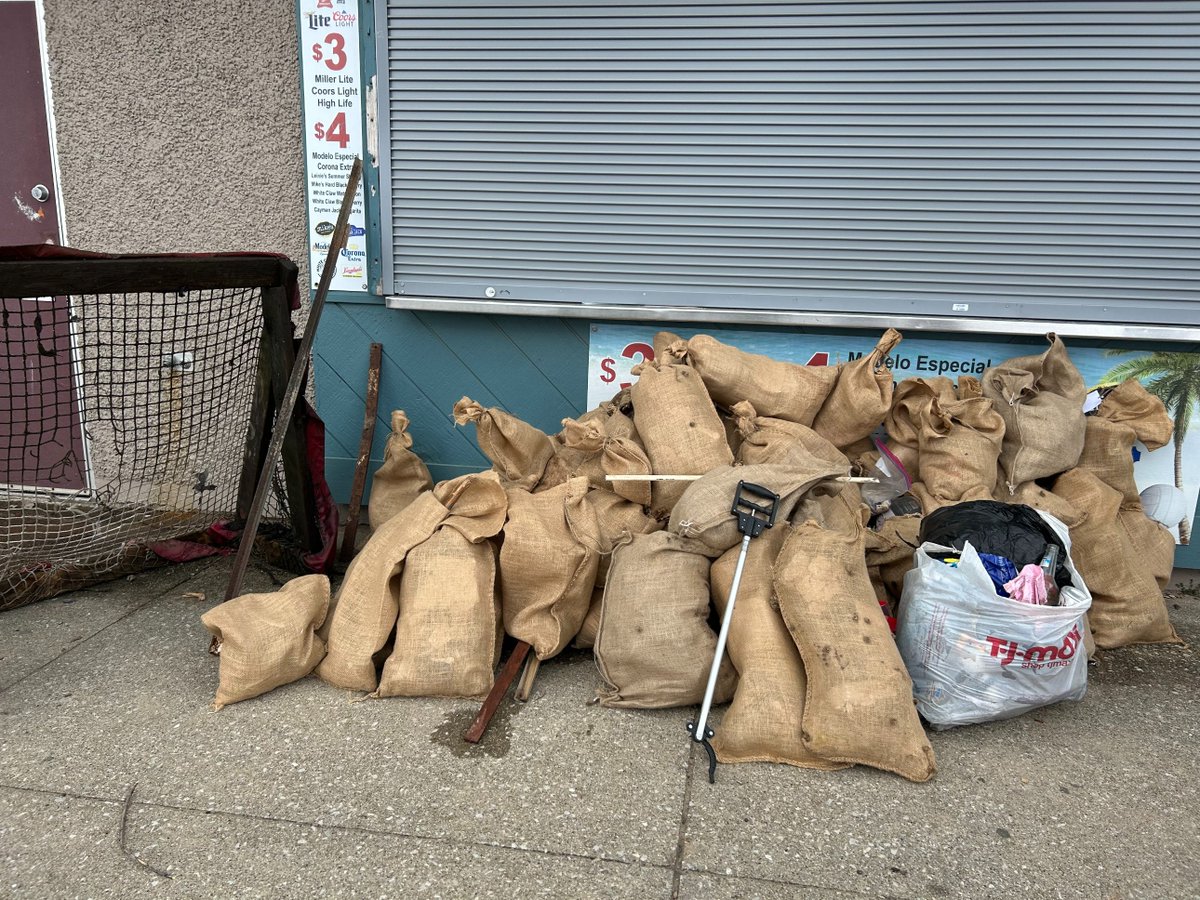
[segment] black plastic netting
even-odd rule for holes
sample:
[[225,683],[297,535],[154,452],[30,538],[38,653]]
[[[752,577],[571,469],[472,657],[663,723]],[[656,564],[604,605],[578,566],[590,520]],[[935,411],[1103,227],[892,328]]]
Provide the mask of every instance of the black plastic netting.
[[[159,558],[150,548],[156,543],[204,532],[212,523],[234,516],[237,505],[263,326],[261,293],[258,287],[162,293],[116,293],[46,299],[0,299],[0,610],[15,607],[96,581],[138,570]],[[284,493],[277,487],[266,511],[270,520],[286,517]]]

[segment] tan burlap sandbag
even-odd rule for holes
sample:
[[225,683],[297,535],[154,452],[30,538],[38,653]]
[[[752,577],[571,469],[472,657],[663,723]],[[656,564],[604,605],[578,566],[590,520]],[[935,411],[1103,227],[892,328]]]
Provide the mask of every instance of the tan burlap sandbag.
[[[611,707],[654,708],[695,705],[702,700],[716,646],[716,633],[708,626],[710,561],[694,543],[666,531],[638,536],[615,550],[606,585],[594,654],[603,682],[597,693],[602,705]],[[737,674],[726,658],[718,682],[714,702],[723,703],[732,696]]]
[[414,501],[419,495],[432,488],[433,484],[429,471],[422,460],[411,449],[413,441],[407,431],[409,420],[403,410],[394,410],[391,415],[392,432],[385,445],[384,461],[374,475],[368,501],[368,520],[373,529],[378,528]]
[[920,544],[918,537],[922,516],[894,516],[884,521],[876,532],[868,530],[864,533],[865,541],[865,562],[872,577],[872,582],[882,588],[883,596],[876,591],[877,599],[886,599],[893,611],[897,611],[903,591],[903,580],[908,571],[915,567],[914,553]]
[[588,612],[578,632],[572,642],[574,648],[582,650],[593,649],[598,632],[602,609],[603,593],[603,587],[597,586],[593,591]]
[[1086,419],[1084,447],[1077,467],[1090,471],[1106,484],[1121,493],[1123,505],[1128,508],[1140,509],[1140,493],[1136,482],[1132,452],[1137,437],[1133,428],[1127,423],[1109,421],[1090,414]]
[[599,624],[604,587],[611,564],[612,554],[615,547],[630,540],[633,536],[662,530],[664,523],[647,514],[641,506],[621,499],[608,491],[594,490],[570,508],[568,518],[574,535],[583,544],[594,549],[599,555],[594,588],[588,612],[572,645],[580,649],[590,649],[594,643]]
[[841,466],[847,461],[845,455],[829,441],[807,426],[772,417],[759,416],[751,403],[744,401],[733,406],[733,411],[741,438],[736,461],[744,465],[777,464],[793,466],[810,464],[813,459]]
[[[707,553],[716,557],[742,542],[743,536],[738,530],[737,518],[731,510],[739,482],[743,481],[763,487],[779,495],[777,521],[785,521],[808,491],[816,485],[848,473],[848,463],[838,465],[810,458],[806,464],[785,466],[773,464],[719,467],[691,484],[672,512],[668,525],[670,531],[695,541]],[[757,504],[765,503],[761,499],[748,495],[748,499]]]
[[961,374],[958,378],[956,393],[958,399],[965,400],[983,396],[982,383],[978,378],[969,375]]
[[728,408],[744,400],[749,401],[761,415],[784,419],[810,426],[831,391],[839,375],[836,367],[799,365],[749,353],[723,343],[708,335],[699,334],[684,342],[678,342],[668,347],[668,354],[688,361],[700,375],[714,401]]
[[965,400],[945,401],[935,397],[921,413],[922,419],[919,434],[919,484],[913,484],[912,492],[921,502],[926,515],[941,506],[969,500],[992,499],[998,461],[1005,432],[1005,423],[988,399],[978,397]]
[[1176,546],[1174,535],[1162,524],[1147,517],[1141,509],[1123,509],[1118,512],[1118,519],[1129,539],[1134,554],[1142,563],[1155,580],[1160,590],[1167,589],[1173,574]]
[[820,757],[834,761],[863,764],[890,771],[916,782],[928,781],[936,771],[935,757],[913,704],[912,684],[869,581],[864,560],[864,537],[861,526],[848,532],[829,529],[811,520],[792,529],[775,567],[775,588],[783,618],[801,654],[808,681],[803,718],[803,747]]
[[539,659],[546,659],[558,654],[578,631],[588,611],[599,561],[599,552],[576,538],[568,520],[569,511],[585,501],[589,486],[586,478],[575,478],[546,492],[531,494],[519,489],[509,489],[508,519],[500,554],[500,587],[505,631],[514,637],[530,643]]
[[1033,482],[1028,482],[1019,486],[1011,496],[1005,498],[1006,503],[1023,504],[1052,515],[1069,528],[1075,526],[1082,520],[1083,512],[1075,507],[1072,503]]
[[495,592],[496,572],[495,548],[486,538],[461,532],[449,518],[429,539],[409,552],[400,581],[394,648],[383,668],[376,697],[415,696],[476,697],[490,691],[500,648],[500,608]]
[[405,515],[391,519],[375,532],[351,562],[340,588],[328,628],[328,653],[317,669],[317,675],[330,684],[353,690],[374,691],[378,683],[373,658],[387,643],[397,621],[401,572],[409,550],[426,541],[450,514],[479,521],[474,525],[495,535],[503,526],[506,498],[497,472],[473,473],[438,485],[432,491],[421,495],[405,510]]
[[891,408],[894,388],[893,372],[885,365],[892,350],[903,340],[899,331],[889,328],[880,339],[871,353],[857,360],[837,365],[837,379],[832,390],[817,414],[813,423],[814,430],[839,448],[845,448],[868,436],[880,425]]
[[927,378],[907,378],[894,387],[891,407],[887,413],[884,422],[888,437],[887,447],[898,459],[912,477],[916,478],[918,472],[919,436],[928,409],[935,398],[948,402],[958,399],[952,381],[942,376]]
[[654,334],[652,340],[653,358],[661,362],[666,360],[668,347],[684,340],[678,335],[669,331],[661,331]]
[[[694,369],[685,365],[646,363],[633,370],[639,377],[631,389],[635,424],[655,474],[703,474],[718,466],[732,464],[733,455],[726,439],[724,427],[702,382]],[[687,482],[655,482],[652,486],[652,509],[664,517],[687,488]]]
[[[584,477],[595,487],[605,488],[644,507],[651,505],[651,481],[607,481],[607,476],[648,475],[652,471],[650,462],[643,448],[632,438],[609,435],[601,421],[595,420],[585,422],[564,418],[562,431],[555,440],[555,455],[547,468],[547,472],[537,490],[559,485],[569,478]],[[606,418],[604,422],[625,420],[632,422],[619,412]],[[614,430],[626,430],[619,423]]]
[[[800,656],[782,619],[774,593],[773,574],[775,561],[787,535],[787,528],[781,523],[751,541],[737,596],[727,642],[728,656],[740,675],[733,700],[721,720],[712,743],[719,760],[725,763],[752,762],[772,762],[819,769],[839,769],[847,765],[822,759],[804,748],[801,728],[807,680]],[[712,595],[719,612],[724,616],[741,547],[729,550],[713,563],[711,577]]]
[[1137,550],[1119,516],[1122,495],[1088,470],[1075,468],[1058,477],[1052,491],[1082,512],[1081,521],[1070,529],[1072,559],[1092,594],[1093,600],[1088,616],[1096,645],[1104,650],[1139,643],[1171,643],[1180,641],[1170,622],[1162,592],[1155,578],[1159,563]]
[[1140,509],[1139,489],[1135,479],[1132,450],[1136,441],[1141,440],[1149,450],[1159,449],[1170,440],[1173,432],[1173,423],[1162,401],[1152,395],[1135,379],[1130,379],[1114,388],[1105,396],[1095,412],[1085,417],[1086,429],[1083,449],[1078,465],[1092,472],[1104,482],[1122,493],[1124,508]]
[[1105,394],[1094,414],[1097,417],[1111,422],[1127,424],[1134,429],[1137,439],[1152,451],[1166,445],[1173,437],[1174,423],[1161,399],[1148,392],[1137,379],[1128,379]]
[[1083,378],[1070,359],[1064,344],[1055,333],[1046,336],[1051,346],[1042,354],[1014,358],[985,371],[982,380],[982,394],[992,401],[1006,426],[1000,462],[1008,489],[1012,492],[1020,484],[1054,475],[1075,466],[1084,447],[1085,423],[1082,408],[1087,391]]
[[662,530],[665,524],[648,513],[646,509],[637,503],[626,500],[606,489],[594,489],[570,502],[567,507],[568,519],[576,539],[598,552],[603,560],[609,556],[617,545],[636,535]]
[[644,447],[637,431],[632,415],[632,409],[630,405],[629,412],[625,412],[618,408],[613,408],[606,417],[603,424],[606,435],[610,438],[619,438],[631,442],[644,451]]
[[550,437],[533,426],[498,408],[488,409],[464,396],[453,408],[454,419],[457,425],[475,423],[477,441],[481,451],[492,462],[495,469],[506,481],[531,488],[541,480],[554,453],[554,446]]
[[742,436],[738,427],[738,416],[724,407],[718,407],[718,414],[725,429],[726,441],[736,461],[742,442]]
[[260,695],[310,674],[325,654],[325,644],[315,633],[325,619],[330,599],[330,583],[325,575],[310,575],[291,580],[275,593],[243,595],[212,608],[200,618],[204,626],[219,642],[220,669],[214,709]]

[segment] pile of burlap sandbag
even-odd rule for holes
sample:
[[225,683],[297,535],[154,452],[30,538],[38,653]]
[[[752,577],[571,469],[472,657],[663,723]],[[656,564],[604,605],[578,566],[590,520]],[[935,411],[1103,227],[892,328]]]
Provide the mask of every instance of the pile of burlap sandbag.
[[[1171,576],[1175,542],[1168,529],[1144,515],[1134,478],[1132,451],[1136,442],[1153,451],[1170,441],[1173,425],[1163,404],[1133,379],[1111,389],[1094,412],[1083,414],[1087,388],[1059,336],[1048,334],[1049,347],[1044,353],[1013,358],[986,370],[981,379],[961,375],[956,385],[945,377],[908,379],[896,387],[886,419],[887,448],[912,476],[912,491],[924,513],[965,500],[991,499],[1026,504],[1052,514],[1070,527],[1073,560],[1094,598],[1088,618],[1095,646],[1109,649],[1133,643],[1163,643],[1179,641],[1169,621],[1162,591]],[[881,562],[876,580],[894,601],[899,599],[896,569],[885,575],[887,565],[897,565],[890,551],[878,550],[875,557]],[[915,544],[916,527],[895,520],[888,526],[903,543]]]
[[[475,425],[477,442],[493,469],[433,485],[399,412],[369,500],[373,532],[331,603],[327,583],[301,585],[310,599],[280,624],[278,596],[241,597],[254,615],[248,640],[218,607],[205,620],[228,647],[231,684],[223,675],[218,704],[243,699],[313,671],[330,684],[376,696],[478,697],[490,689],[504,633],[529,643],[540,661],[573,647],[592,650],[601,678],[596,697],[604,707],[655,708],[696,705],[703,697],[741,541],[730,506],[740,480],[765,486],[781,496],[778,524],[751,544],[714,700],[730,703],[713,743],[724,762],[770,761],[830,770],[859,762],[923,782],[935,773],[934,756],[913,706],[910,681],[889,630],[916,547],[923,515],[966,500],[995,499],[1045,509],[1070,526],[1075,563],[1095,597],[1090,624],[1100,647],[1174,639],[1161,594],[1174,555],[1171,533],[1143,515],[1133,481],[1131,449],[1136,440],[1152,449],[1170,440],[1171,424],[1162,405],[1133,381],[1110,391],[1094,415],[1083,416],[1084,383],[1055,334],[1044,353],[1010,360],[975,377],[910,379],[895,385],[887,360],[901,336],[889,328],[871,354],[837,366],[802,366],[748,353],[707,336],[655,335],[653,357],[635,368],[633,385],[549,435],[505,411],[463,398],[452,410],[456,423]],[[883,463],[902,471],[915,502],[907,513],[868,503],[845,475],[876,475]],[[254,628],[281,633],[284,647],[247,675],[238,647],[254,645]],[[698,476],[693,480],[651,480],[650,475]]]

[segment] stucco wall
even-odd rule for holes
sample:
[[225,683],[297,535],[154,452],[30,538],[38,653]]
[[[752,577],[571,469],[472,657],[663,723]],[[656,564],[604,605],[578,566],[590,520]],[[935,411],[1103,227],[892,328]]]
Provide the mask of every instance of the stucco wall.
[[301,264],[301,285],[306,281],[306,236],[295,5],[293,0],[259,0],[255,3],[109,0],[45,0],[46,27],[62,180],[61,195],[70,245],[107,252],[260,250],[285,253]]

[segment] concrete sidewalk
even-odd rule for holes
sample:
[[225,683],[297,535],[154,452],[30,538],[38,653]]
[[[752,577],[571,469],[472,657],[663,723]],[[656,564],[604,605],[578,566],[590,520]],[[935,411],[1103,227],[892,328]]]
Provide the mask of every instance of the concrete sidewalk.
[[[167,568],[0,615],[0,897],[424,897],[773,898],[863,896],[928,897],[1194,897],[1200,895],[1200,670],[1196,655],[1177,647],[1136,648],[1102,654],[1085,700],[1004,722],[932,735],[940,772],[925,786],[862,767],[830,774],[769,765],[722,766],[709,786],[701,752],[691,753],[684,727],[691,711],[625,712],[588,706],[598,677],[589,653],[571,653],[544,666],[529,704],[504,706],[484,744],[470,749],[459,737],[478,709],[472,702],[399,699],[363,702],[310,678],[214,714],[210,708],[218,674],[199,615],[223,595],[228,560]],[[1200,600],[1174,594],[1171,615],[1185,641],[1200,639]],[[127,849],[171,877],[165,879],[122,855],[119,844],[126,792],[137,783],[125,831]],[[266,571],[252,568],[246,590],[272,589]]]

